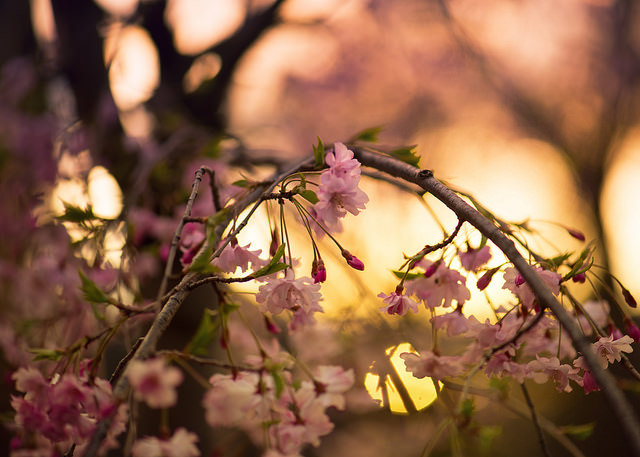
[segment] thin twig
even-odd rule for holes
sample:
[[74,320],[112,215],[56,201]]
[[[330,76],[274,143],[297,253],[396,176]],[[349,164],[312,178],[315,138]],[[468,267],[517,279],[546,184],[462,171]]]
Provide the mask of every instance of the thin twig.
[[521,387],[526,402],[531,414],[531,419],[534,425],[537,434],[541,449],[543,453],[546,457],[551,457],[551,455],[546,442],[543,431],[540,425],[533,403],[526,387],[522,382]]
[[158,301],[165,294],[168,280],[171,275],[172,270],[175,259],[177,249],[185,223],[185,218],[190,216],[193,205],[198,192],[199,186],[206,168],[201,167],[196,171],[191,193],[188,199],[184,214],[177,227],[172,240],[168,257],[161,283],[157,296]]

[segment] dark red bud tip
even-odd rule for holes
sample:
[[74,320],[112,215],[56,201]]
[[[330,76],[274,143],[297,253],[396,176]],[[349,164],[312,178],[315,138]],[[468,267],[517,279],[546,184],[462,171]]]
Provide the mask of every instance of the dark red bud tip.
[[521,274],[518,274],[515,279],[514,281],[516,286],[518,286],[522,285],[526,282],[524,278]]
[[568,232],[571,236],[580,241],[585,241],[585,235],[581,232],[577,230],[573,229],[567,229]]
[[622,288],[622,293],[626,303],[630,306],[630,307],[635,308],[637,307],[637,303],[635,299],[631,294],[628,289],[624,288]]
[[579,273],[577,274],[571,278],[573,282],[578,283],[584,283],[586,280],[586,274],[584,273]]

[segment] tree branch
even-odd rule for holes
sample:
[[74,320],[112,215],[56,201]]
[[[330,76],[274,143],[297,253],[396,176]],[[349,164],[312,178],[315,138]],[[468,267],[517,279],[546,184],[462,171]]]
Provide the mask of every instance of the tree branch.
[[550,309],[569,335],[575,347],[583,356],[626,435],[634,455],[640,456],[640,424],[634,412],[613,378],[609,373],[600,367],[597,356],[592,349],[590,343],[583,335],[573,319],[546,286],[538,274],[519,252],[513,242],[508,238],[489,220],[483,216],[450,189],[435,178],[430,170],[421,170],[389,156],[368,151],[358,147],[352,147],[356,158],[365,166],[371,167],[395,177],[416,184],[430,193],[453,211],[459,219],[469,222],[498,247],[515,266],[531,288],[542,305]]

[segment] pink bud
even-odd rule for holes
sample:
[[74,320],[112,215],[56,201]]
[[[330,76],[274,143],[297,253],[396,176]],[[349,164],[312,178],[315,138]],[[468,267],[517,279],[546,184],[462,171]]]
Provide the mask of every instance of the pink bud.
[[573,237],[579,240],[580,241],[585,241],[585,235],[581,232],[577,230],[573,229],[567,228],[568,233]]
[[435,273],[442,262],[443,261],[439,260],[436,262],[431,264],[427,269],[424,274],[425,277],[428,278],[432,276]]
[[500,268],[494,268],[490,270],[489,270],[481,276],[478,280],[476,285],[479,290],[481,291],[487,288],[491,281],[493,276],[498,270]]
[[343,249],[342,254],[342,255],[346,260],[348,264],[348,265],[357,270],[363,271],[364,269],[364,263],[356,257],[352,255],[349,251]]
[[586,280],[586,274],[584,273],[578,273],[571,278],[573,282],[578,283],[584,283]]
[[520,286],[524,284],[526,282],[524,278],[521,274],[518,274],[515,279],[514,281],[516,286]]
[[319,260],[314,260],[312,267],[312,272],[311,274],[314,280],[314,283],[320,283],[326,281],[326,271],[324,263],[321,259]]

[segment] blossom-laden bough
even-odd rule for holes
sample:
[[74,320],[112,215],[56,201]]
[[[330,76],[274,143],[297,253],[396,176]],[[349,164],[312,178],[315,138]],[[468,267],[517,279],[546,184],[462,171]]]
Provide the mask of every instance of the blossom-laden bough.
[[[458,385],[461,391],[458,410],[452,410],[453,421],[464,427],[472,418],[472,378],[480,371],[493,378],[540,383],[551,382],[561,393],[581,389],[587,394],[601,389],[614,415],[627,434],[633,452],[640,455],[637,418],[606,368],[621,361],[635,377],[639,376],[626,356],[640,340],[640,333],[630,317],[624,318],[625,335],[615,326],[605,302],[578,302],[566,284],[585,282],[593,266],[591,246],[575,257],[567,254],[548,259],[534,252],[517,234],[518,224],[508,224],[471,199],[472,205],[425,170],[420,170],[411,147],[387,153],[359,145],[338,143],[326,148],[319,140],[313,155],[266,180],[241,179],[233,184],[238,191],[225,202],[218,201],[223,192],[214,191],[214,214],[198,217],[191,214],[205,173],[213,181],[216,174],[203,167],[197,171],[190,198],[166,252],[167,264],[156,302],[134,307],[106,289],[105,283],[82,274],[81,288],[102,331],[62,350],[38,352],[38,358],[52,360],[47,378],[33,367],[22,367],[13,375],[18,393],[11,401],[14,409],[12,455],[99,455],[119,445],[116,439],[134,417],[126,412],[140,403],[164,411],[159,436],[134,437],[128,450],[132,455],[199,456],[198,435],[181,427],[171,432],[166,414],[179,400],[177,389],[188,375],[204,386],[203,418],[210,427],[233,427],[243,430],[267,457],[299,456],[306,445],[319,446],[321,438],[333,430],[329,409],[346,409],[345,395],[356,381],[353,370],[327,365],[309,367],[275,340],[268,342],[252,329],[234,298],[233,283],[256,283],[255,301],[267,332],[275,336],[285,330],[292,335],[315,324],[317,313],[323,313],[321,283],[339,280],[339,273],[326,270],[327,243],[351,270],[362,271],[366,265],[338,240],[347,213],[357,216],[371,202],[360,186],[363,165],[416,185],[444,203],[458,217],[458,223],[442,241],[407,257],[395,274],[399,282],[393,292],[380,291],[379,312],[391,319],[406,319],[424,307],[431,316],[431,348],[401,354],[407,370],[417,378],[432,378],[440,389]],[[182,351],[157,349],[159,341],[190,292],[205,285],[212,287],[218,300],[216,309],[207,309],[190,343]],[[98,376],[105,351],[126,322],[151,315],[153,320],[143,338],[133,345],[107,381]],[[494,308],[494,318],[481,321],[464,311],[465,303],[472,297],[468,282],[475,276],[479,291],[496,282],[512,293],[511,303]],[[261,205],[269,208],[271,244],[266,259],[260,249],[238,243],[238,237]],[[311,271],[302,275],[290,236],[291,210],[307,235],[312,252]],[[236,340],[230,317],[240,315],[258,352],[238,362],[234,355],[234,345],[248,344]],[[471,225],[483,235],[480,245],[460,241],[462,225]],[[65,218],[83,223],[92,218],[91,212],[69,207]],[[463,341],[463,349],[449,354],[442,349],[443,335]],[[211,357],[208,348],[217,336],[227,358],[223,361]],[[206,380],[193,369],[194,364],[216,368],[216,372]],[[80,361],[93,341],[101,342],[88,361]],[[508,259],[498,266],[488,266],[498,250]],[[178,282],[169,287],[178,258],[181,270]],[[624,286],[621,291],[628,306],[636,304]],[[104,315],[107,309],[115,309],[118,319],[109,321]],[[569,228],[569,235],[584,241],[582,233]],[[542,440],[542,432],[532,406],[532,414]],[[572,305],[567,309],[559,300],[560,296]]]

